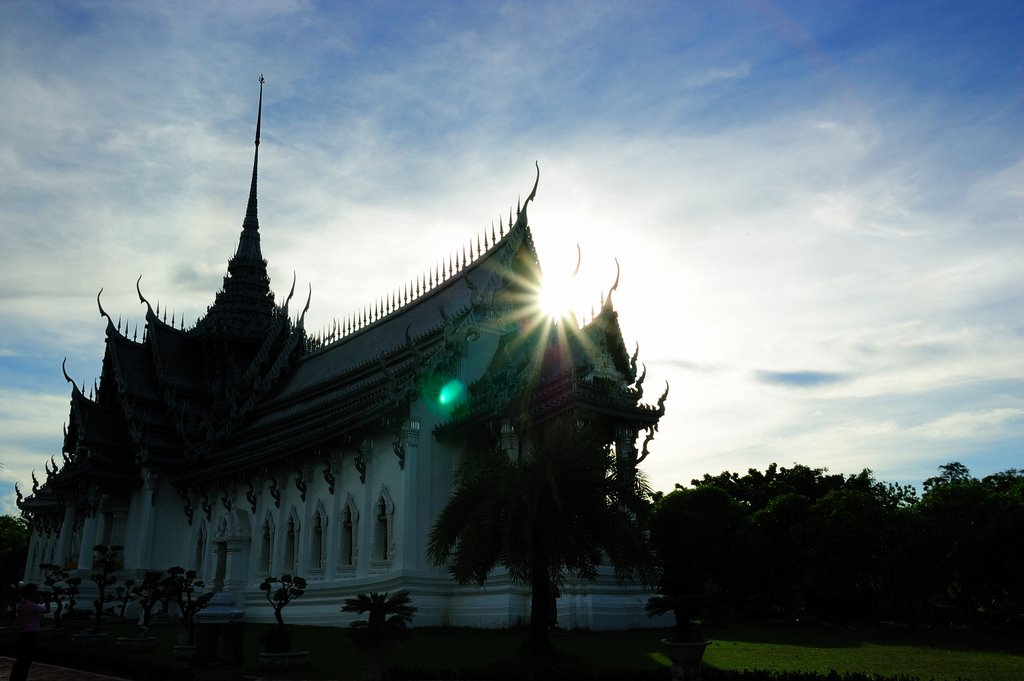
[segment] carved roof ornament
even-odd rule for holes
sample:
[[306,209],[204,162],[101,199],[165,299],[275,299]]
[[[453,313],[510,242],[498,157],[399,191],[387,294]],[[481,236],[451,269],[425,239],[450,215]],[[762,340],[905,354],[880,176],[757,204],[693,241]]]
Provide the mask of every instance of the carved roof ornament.
[[603,304],[603,308],[609,310],[612,308],[612,293],[617,290],[620,280],[621,270],[619,262],[617,258],[615,258],[616,270],[616,277],[614,282],[607,294],[607,296],[604,300]]
[[67,358],[65,357],[62,362],[62,370],[65,380],[73,386],[73,394],[77,393],[80,394],[81,392],[78,387],[74,380],[69,376],[66,370],[66,364]]
[[97,294],[96,300],[100,315],[108,319],[108,322],[112,323],[112,320],[108,313],[103,308],[100,298],[103,291],[102,287]]
[[328,486],[329,494],[333,495],[335,491],[336,478],[333,473],[330,456],[328,457],[322,472],[324,479]]
[[251,513],[255,515],[258,500],[255,485],[251,477],[248,481],[248,488],[245,493],[246,498],[249,503]]
[[514,225],[513,225],[510,213],[509,223],[511,229],[520,228],[524,228],[528,226],[527,209],[528,204],[535,198],[537,189],[539,184],[539,162],[535,161],[536,171],[536,177],[534,186],[531,192],[523,203],[521,208],[517,208],[517,218]]

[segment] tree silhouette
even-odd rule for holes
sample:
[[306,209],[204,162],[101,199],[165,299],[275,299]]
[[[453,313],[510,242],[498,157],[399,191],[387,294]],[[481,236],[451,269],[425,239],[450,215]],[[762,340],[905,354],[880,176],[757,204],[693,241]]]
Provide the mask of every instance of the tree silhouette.
[[194,624],[195,614],[205,607],[213,597],[213,592],[202,593],[198,591],[204,587],[204,582],[197,579],[197,574],[195,570],[186,570],[180,566],[173,566],[166,571],[166,575],[160,583],[160,587],[166,608],[169,601],[177,604],[181,613],[183,626],[187,633],[186,645],[193,645],[195,640]]
[[96,584],[98,591],[97,599],[93,601],[94,609],[94,631],[98,633],[101,627],[107,598],[107,589],[117,582],[117,577],[114,573],[122,567],[122,557],[123,547],[118,545],[109,546],[101,544],[96,544],[93,549],[94,555],[93,564],[99,571],[91,575],[90,579]]
[[652,580],[650,552],[637,519],[647,511],[648,487],[636,471],[620,468],[610,450],[574,416],[553,420],[537,433],[536,443],[523,457],[509,457],[503,451],[476,452],[464,458],[455,474],[456,489],[434,525],[428,539],[428,556],[438,566],[451,559],[450,569],[457,582],[483,584],[493,567],[502,565],[514,582],[530,585],[532,593],[529,635],[524,648],[546,654],[550,649],[547,633],[551,600],[568,574],[591,581],[606,560],[614,566],[616,577],[623,582],[638,578],[649,584]]
[[43,584],[50,594],[52,601],[55,605],[54,614],[54,627],[61,628],[63,621],[63,613],[65,606],[65,600],[67,600],[69,610],[74,608],[75,601],[74,597],[79,593],[79,587],[82,581],[81,577],[72,577],[65,569],[58,565],[45,563],[38,566],[43,573]]

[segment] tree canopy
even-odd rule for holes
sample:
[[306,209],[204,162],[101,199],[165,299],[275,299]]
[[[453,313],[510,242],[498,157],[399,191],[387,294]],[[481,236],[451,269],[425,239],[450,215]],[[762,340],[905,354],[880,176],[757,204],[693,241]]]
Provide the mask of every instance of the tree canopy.
[[[659,555],[667,570],[663,583],[692,578],[694,569],[706,567],[708,550],[697,540],[691,555],[669,560],[673,550],[667,532],[678,542],[694,542],[692,526],[704,523],[710,532],[721,522],[712,513],[722,494],[730,498],[748,519],[729,550],[732,569],[716,569],[713,574],[731,608],[755,613],[854,618],[880,618],[976,621],[980,616],[999,623],[1024,599],[1019,577],[1024,570],[1024,473],[1014,468],[977,480],[963,464],[954,462],[939,466],[939,474],[924,481],[922,498],[912,486],[877,481],[869,469],[854,475],[834,474],[796,464],[791,469],[772,464],[763,472],[751,468],[745,475],[727,471],[692,481],[694,489],[680,487],[659,502],[652,525]],[[679,495],[693,507],[681,510],[666,503]],[[719,495],[702,498],[694,494],[702,490],[716,490]]]
[[428,540],[428,558],[437,565],[449,562],[453,577],[461,583],[483,583],[495,567],[503,567],[515,582],[532,586],[530,646],[546,650],[549,602],[569,574],[588,581],[597,578],[600,565],[610,562],[619,581],[651,581],[652,557],[639,521],[647,513],[648,486],[635,469],[619,463],[613,453],[575,416],[552,421],[534,434],[534,442],[520,457],[509,456],[502,451],[474,452],[463,459],[455,474],[455,491],[433,527]]

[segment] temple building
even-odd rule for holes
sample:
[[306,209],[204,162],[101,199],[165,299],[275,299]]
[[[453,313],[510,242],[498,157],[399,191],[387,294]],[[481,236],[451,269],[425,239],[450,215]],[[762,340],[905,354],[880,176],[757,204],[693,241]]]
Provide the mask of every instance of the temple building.
[[[294,287],[281,304],[274,297],[261,247],[257,208],[257,176],[262,97],[262,78],[251,187],[240,238],[215,301],[192,327],[154,310],[135,282],[146,315],[143,337],[131,336],[97,303],[106,325],[101,375],[89,395],[71,379],[70,413],[62,450],[46,464],[46,478],[17,499],[33,530],[25,579],[39,581],[41,563],[56,563],[89,579],[95,544],[124,546],[124,577],[177,565],[196,570],[209,588],[233,592],[247,619],[270,621],[273,614],[257,587],[265,576],[292,573],[308,578],[307,594],[288,609],[289,623],[339,624],[342,600],[359,592],[409,589],[418,608],[416,625],[506,626],[529,620],[529,588],[496,571],[483,587],[457,585],[446,568],[426,559],[427,535],[453,490],[453,473],[460,459],[488,447],[515,457],[529,447],[529,427],[577,409],[585,409],[620,461],[633,468],[643,459],[663,413],[667,389],[655,406],[642,403],[644,374],[624,343],[612,301],[613,286],[589,320],[563,319],[555,324],[536,307],[541,271],[526,214],[538,186],[500,228],[478,237],[449,260],[324,332],[308,333],[303,323],[310,300],[296,313]],[[616,584],[610,569],[593,582],[568,581],[557,605],[562,627],[621,628],[646,625],[644,591]]]

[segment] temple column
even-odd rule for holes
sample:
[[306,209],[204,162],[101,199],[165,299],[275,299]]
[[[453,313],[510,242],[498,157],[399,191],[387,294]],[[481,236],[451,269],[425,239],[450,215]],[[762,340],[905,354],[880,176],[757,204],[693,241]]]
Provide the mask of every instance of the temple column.
[[38,566],[40,562],[38,559],[39,549],[41,542],[41,531],[37,524],[33,522],[29,526],[30,532],[30,536],[23,581],[26,582],[35,582],[39,581],[39,573],[41,572]]
[[425,509],[419,509],[419,457],[418,453],[421,423],[418,419],[408,418],[403,421],[399,435],[404,454],[404,469],[405,479],[402,515],[403,522],[402,533],[403,555],[402,561],[405,567],[418,569],[423,565],[425,554],[424,540],[426,535],[420,533],[419,522],[420,518],[430,518]]
[[616,447],[616,457],[619,464],[621,465],[625,464],[631,469],[635,467],[637,455],[635,443],[636,437],[636,431],[631,428],[624,426],[620,426],[615,429]]
[[96,544],[97,518],[95,514],[88,514],[84,519],[83,523],[81,544],[77,569],[90,570],[93,568],[93,548]]
[[499,446],[510,461],[515,462],[519,456],[519,437],[511,420],[504,417],[501,421]]
[[64,515],[60,530],[57,546],[53,562],[58,565],[64,567],[71,554],[70,550],[74,530],[77,505],[76,501],[69,501],[65,503]]
[[159,474],[151,469],[144,469],[142,475],[144,482],[143,498],[140,511],[142,516],[140,520],[139,529],[135,540],[130,548],[130,556],[126,558],[126,567],[132,567],[136,569],[147,569],[151,568],[153,538],[155,533],[156,509],[156,501],[159,488]]
[[96,544],[97,524],[98,509],[101,501],[101,497],[98,485],[92,484],[89,489],[87,497],[88,507],[83,523],[79,553],[78,569],[90,571],[93,567],[93,548]]

